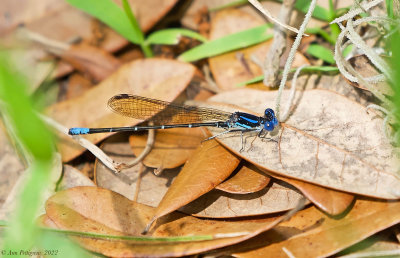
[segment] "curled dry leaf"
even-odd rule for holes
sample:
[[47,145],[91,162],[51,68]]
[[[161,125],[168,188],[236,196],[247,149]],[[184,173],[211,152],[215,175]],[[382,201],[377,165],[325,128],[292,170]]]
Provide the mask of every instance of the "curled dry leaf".
[[278,175],[273,175],[273,176],[290,184],[294,186],[298,189],[312,202],[321,209],[331,215],[338,215],[345,211],[352,203],[354,200],[354,195],[347,193],[319,186],[298,180],[290,178],[286,178]]
[[[115,173],[109,169],[96,159],[95,166],[95,174],[96,184],[101,187],[109,189],[139,203],[155,207],[157,206],[167,191],[174,177],[178,174],[179,170],[170,170],[157,176],[150,170],[145,168],[142,164],[138,164],[133,167],[124,170],[119,173]],[[128,137],[120,137],[123,135],[119,134],[109,138],[102,144],[101,149],[110,157],[117,162],[128,163],[135,158],[132,152],[130,144],[128,142]]]
[[328,216],[314,207],[309,208],[298,212],[288,221],[283,222],[272,230],[234,247],[243,251],[233,251],[234,257],[288,257],[283,248],[285,248],[295,257],[325,257],[330,256],[382,230],[400,222],[400,202],[373,201],[367,200],[357,200],[350,212],[343,217],[339,219]]
[[[47,109],[47,114],[62,124],[67,127],[107,127],[130,126],[137,124],[142,121],[121,116],[112,112],[107,106],[107,102],[112,96],[123,93],[134,94],[168,101],[172,101],[180,94],[190,81],[194,73],[194,67],[190,64],[164,59],[155,58],[151,59],[139,60],[121,66],[120,69],[98,85],[85,92],[82,96],[62,102],[56,104]],[[64,161],[69,161],[79,155],[85,150],[68,137],[63,136],[59,146]],[[110,134],[105,134],[96,134],[84,136],[95,144]]]
[[[241,242],[269,229],[280,221],[280,217],[272,217],[264,219],[231,222],[202,220],[174,212],[160,220],[155,230],[151,232],[153,237],[196,236],[212,236],[212,240],[174,242],[168,241],[124,240],[81,237],[73,237],[79,244],[92,251],[115,257],[165,257],[190,255]],[[48,200],[46,206],[46,215],[51,220],[43,219],[44,223],[50,222],[56,225],[59,229],[97,233],[108,235],[122,235],[142,237],[141,232],[145,224],[154,212],[154,208],[130,201],[122,196],[106,189],[91,187],[78,187],[59,192]]]
[[239,171],[230,178],[218,185],[216,189],[229,193],[236,194],[242,194],[253,193],[259,191],[263,189],[267,186],[270,181],[270,177],[264,173],[251,163],[245,163],[238,167]]
[[232,194],[214,190],[202,196],[179,209],[179,211],[198,217],[219,218],[225,218],[249,216],[268,214],[286,211],[295,208],[299,202],[304,196],[296,189],[290,185],[276,180],[267,187],[262,190],[255,193],[250,193],[245,195],[241,194]]
[[[174,168],[183,165],[205,138],[206,138],[207,134],[203,128],[172,128],[174,129],[162,130],[157,130],[156,133],[155,142],[150,153],[146,156],[142,162],[149,167],[165,169]],[[134,134],[129,139],[134,154],[137,156],[144,150],[147,140],[147,134]]]
[[157,208],[156,209],[150,224],[158,218],[175,210],[198,198],[200,196],[208,192],[224,180],[233,172],[240,162],[239,158],[223,147],[214,139],[202,143],[197,149],[190,159],[186,163],[179,174],[170,187]]
[[[248,139],[244,152],[240,153],[241,145],[240,135],[234,134],[219,137],[219,141],[228,148],[259,167],[280,174],[312,183],[347,192],[388,199],[400,199],[400,180],[397,174],[399,163],[395,150],[383,133],[383,122],[381,117],[375,113],[367,113],[365,108],[341,95],[326,90],[311,90],[298,93],[294,101],[295,105],[288,120],[280,125],[278,129],[265,139],[259,138],[254,134],[249,134],[244,138]],[[268,92],[245,89],[222,93],[215,96],[209,100],[235,104],[255,111],[260,114],[275,101],[277,92]],[[286,104],[288,92],[284,92],[282,102]],[[216,129],[211,129],[213,133],[221,132]],[[267,138],[272,136],[272,140]]]
[[[252,61],[252,56],[258,59],[260,63],[264,62],[265,57],[272,43],[272,40],[247,48],[234,51],[214,57],[209,58],[210,68],[219,87],[224,90],[236,89],[238,84],[247,81],[263,74],[261,67]],[[255,17],[242,11],[234,9],[228,9],[218,12],[212,21],[212,25],[210,35],[211,40],[223,37],[230,34],[235,33],[264,24],[264,23]],[[298,53],[295,56],[293,67],[297,67],[308,63],[308,61],[305,57]],[[261,83],[258,83],[251,86],[254,87],[261,87],[265,90],[265,86]],[[290,47],[287,47],[287,51],[281,60],[285,60]],[[273,35],[273,28],[271,27],[266,33]]]

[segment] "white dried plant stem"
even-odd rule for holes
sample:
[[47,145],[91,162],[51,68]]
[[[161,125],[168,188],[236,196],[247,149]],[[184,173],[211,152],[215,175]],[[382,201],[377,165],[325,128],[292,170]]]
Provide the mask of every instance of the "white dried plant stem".
[[[343,31],[339,35],[335,47],[335,59],[338,67],[343,76],[344,76],[351,81],[361,83],[369,90],[378,98],[385,103],[389,103],[387,98],[367,81],[376,82],[382,80],[382,76],[386,78],[391,78],[390,70],[387,68],[389,67],[384,60],[379,57],[372,49],[368,47],[358,34],[354,31],[354,27],[364,22],[368,22],[372,21],[379,22],[392,22],[391,20],[385,17],[376,16],[374,17],[368,17],[360,19],[353,23],[352,20],[349,20],[346,28],[339,24]],[[349,38],[350,41],[355,44],[355,46],[361,49],[376,67],[382,71],[384,75],[370,77],[371,78],[363,78],[344,58],[342,53],[343,47],[340,46],[345,36]]]
[[300,33],[298,32],[300,31],[295,28],[285,24],[281,22],[270,14],[268,10],[267,10],[261,5],[259,1],[255,0],[247,0],[256,8],[270,20],[274,23],[279,25],[287,29],[296,33]]
[[356,26],[356,24],[353,25],[353,22],[351,18],[350,20],[348,20],[346,28],[348,29],[348,34],[346,35],[348,39],[352,41],[355,45],[356,47],[360,48],[376,67],[388,78],[390,78],[390,72],[388,64],[370,47],[367,45],[358,33],[356,33],[353,26]]
[[93,155],[101,161],[104,165],[110,169],[115,172],[119,172],[117,168],[120,164],[116,162],[107,155],[98,147],[94,144],[88,140],[78,135],[72,136],[68,134],[68,128],[65,127],[49,117],[39,114],[42,120],[46,122],[46,123],[65,135],[67,135],[73,139],[83,147],[90,151]]
[[388,115],[383,120],[383,131],[386,138],[390,140],[391,143],[393,143],[395,142],[395,138],[392,133],[391,127],[389,121],[390,121],[392,117]]
[[275,105],[275,109],[276,115],[279,121],[280,106],[281,96],[287,80],[287,78],[297,50],[300,43],[305,30],[308,23],[311,18],[314,9],[316,5],[316,0],[312,0],[309,7],[308,11],[305,16],[304,20],[299,29],[299,33],[298,33],[292,46],[289,52],[288,58],[285,64],[282,77],[277,96]]
[[[343,76],[349,80],[353,82],[358,82],[357,77],[347,71],[343,65],[347,62],[343,56],[342,52],[345,47],[352,43],[357,47],[362,49],[367,56],[367,57],[371,59],[371,53],[372,57],[375,61],[371,60],[374,64],[379,63],[376,67],[384,67],[384,70],[389,71],[385,69],[387,66],[386,62],[382,59],[370,48],[361,40],[364,44],[364,46],[357,45],[357,42],[353,42],[352,36],[349,37],[349,29],[353,29],[354,32],[353,26],[356,26],[360,25],[361,23],[374,21],[377,22],[389,22],[393,21],[384,17],[378,17],[368,17],[360,19],[354,22],[355,23],[350,28],[349,25],[345,28],[340,24],[339,24],[342,30],[337,39],[335,47],[335,52],[334,56],[337,63],[338,68]],[[379,74],[381,75],[376,75],[368,78],[364,78],[364,80],[374,83],[381,81],[386,80],[385,75]],[[341,45],[346,35],[351,41],[346,42],[343,46]],[[352,23],[350,20],[350,24]]]
[[296,258],[296,256],[294,256],[292,252],[289,251],[286,247],[282,247],[282,251],[290,258]]
[[375,104],[369,104],[366,108],[367,113],[370,110],[368,109],[372,109],[380,111],[386,115],[388,115],[390,113],[387,109]]
[[310,65],[306,64],[299,67],[294,74],[292,81],[291,86],[290,92],[286,107],[285,111],[284,111],[282,116],[280,117],[280,121],[283,122],[285,122],[288,118],[289,117],[292,105],[295,95],[296,89],[297,79],[302,69]]
[[383,2],[383,0],[374,0],[370,2],[365,2],[361,4],[362,8],[356,8],[351,10],[345,14],[333,20],[330,24],[339,23],[351,19],[361,13]]
[[366,87],[373,95],[383,102],[383,106],[384,104],[385,108],[388,108],[391,102],[386,98],[384,94],[379,91],[362,77],[361,75],[357,73],[353,67],[347,63],[344,63],[347,69],[357,77],[359,83]]

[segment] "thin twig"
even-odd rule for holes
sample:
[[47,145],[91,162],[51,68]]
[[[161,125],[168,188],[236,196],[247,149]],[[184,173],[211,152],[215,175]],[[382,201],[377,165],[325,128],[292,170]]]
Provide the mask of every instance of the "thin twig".
[[144,149],[140,154],[139,156],[135,158],[132,162],[128,163],[122,163],[115,167],[119,170],[121,170],[135,166],[137,164],[143,160],[148,154],[151,150],[153,146],[155,139],[155,131],[154,129],[150,129],[149,131],[148,129],[148,136],[146,144]]
[[297,69],[294,75],[292,80],[290,92],[286,107],[285,112],[283,112],[283,114],[280,119],[281,122],[285,122],[288,119],[292,105],[295,95],[297,80],[298,77],[302,69],[310,65],[306,64],[304,65],[303,65],[298,68]]
[[278,94],[276,100],[276,107],[275,109],[277,118],[279,119],[280,106],[281,96],[286,83],[289,72],[294,59],[294,57],[300,43],[306,27],[308,23],[311,18],[311,16],[316,5],[316,0],[312,0],[310,4],[310,6],[308,12],[307,12],[303,22],[300,27],[299,32],[297,35],[292,47],[289,53],[289,55],[284,67],[282,79],[279,87]]
[[48,124],[60,132],[72,138],[73,139],[83,147],[87,149],[107,167],[111,170],[115,172],[120,172],[117,168],[120,164],[112,159],[106,154],[98,147],[94,144],[88,140],[78,135],[74,136],[69,135],[68,132],[68,128],[60,124],[51,118],[47,116],[40,114],[39,113],[40,118]]
[[[271,87],[275,87],[279,85],[279,76],[280,60],[286,49],[287,41],[287,34],[285,30],[280,26],[277,23],[274,27],[274,33],[273,42],[265,58],[263,70],[264,72],[264,78],[263,82],[265,86]],[[286,24],[289,24],[291,15],[294,5],[295,0],[284,0],[280,10],[279,16],[279,20]]]
[[202,67],[205,77],[205,81],[208,83],[204,86],[203,87],[208,90],[209,90],[214,93],[218,93],[222,91],[220,89],[214,80],[212,78],[210,70],[208,66],[206,65],[204,65],[203,68]]
[[300,33],[298,32],[300,31],[295,28],[281,22],[277,19],[275,18],[265,9],[264,8],[257,0],[248,0],[251,4],[267,17],[267,18],[273,22],[273,23],[278,24],[283,27],[287,29],[296,33]]
[[362,8],[356,8],[351,10],[345,14],[333,20],[330,24],[338,23],[338,24],[344,21],[351,19],[361,13],[383,2],[383,0],[374,0],[370,2],[364,2],[361,4]]
[[29,39],[51,49],[51,52],[53,52],[57,53],[61,51],[65,51],[69,49],[70,45],[63,42],[58,41],[50,39],[42,35],[32,31],[26,28],[21,28],[19,33],[23,34],[25,36]]

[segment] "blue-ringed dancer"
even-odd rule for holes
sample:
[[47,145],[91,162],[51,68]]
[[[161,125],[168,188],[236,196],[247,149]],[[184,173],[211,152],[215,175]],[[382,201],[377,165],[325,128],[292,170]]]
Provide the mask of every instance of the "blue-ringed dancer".
[[124,127],[98,128],[84,128],[78,127],[69,129],[69,135],[77,135],[98,133],[127,131],[132,132],[153,129],[165,129],[182,127],[187,128],[208,126],[227,129],[227,130],[208,139],[217,137],[222,134],[230,132],[241,132],[258,131],[260,136],[263,130],[272,131],[278,125],[278,121],[273,110],[269,108],[266,109],[263,117],[241,112],[235,112],[231,113],[211,108],[200,107],[188,105],[182,105],[135,95],[125,94],[121,94],[113,97],[108,101],[108,106],[115,112],[119,114],[137,119],[144,120],[150,119],[155,125]]

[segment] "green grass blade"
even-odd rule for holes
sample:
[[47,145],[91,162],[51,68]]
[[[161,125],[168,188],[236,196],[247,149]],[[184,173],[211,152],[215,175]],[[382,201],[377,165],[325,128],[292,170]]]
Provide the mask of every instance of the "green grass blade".
[[[54,142],[51,134],[43,123],[38,117],[33,105],[27,93],[27,82],[24,78],[24,75],[17,72],[9,58],[5,52],[0,52],[0,98],[2,107],[1,111],[3,116],[8,118],[9,124],[6,125],[18,139],[18,143],[22,145],[30,157],[29,167],[27,173],[28,177],[21,191],[16,208],[9,222],[9,227],[5,228],[5,233],[2,250],[6,250],[9,255],[18,256],[28,256],[25,252],[29,252],[33,246],[38,245],[43,236],[41,232],[36,226],[36,218],[33,216],[37,213],[41,200],[42,193],[50,180],[50,175],[54,154]],[[51,248],[61,250],[63,244],[56,240]],[[68,257],[68,253],[60,253],[59,257]]]
[[266,24],[246,30],[237,33],[231,34],[221,38],[207,42],[185,52],[178,57],[181,61],[191,62],[199,60],[205,58],[218,55],[224,53],[242,48],[251,46],[265,41],[273,37],[273,32],[268,30],[272,27],[270,24]]
[[167,29],[156,31],[148,36],[145,42],[145,44],[149,45],[150,44],[158,44],[173,45],[178,44],[181,37],[184,36],[198,40],[202,42],[207,42],[207,39],[198,33],[191,30],[186,29],[174,28],[170,28],[172,29]]
[[[329,22],[330,20],[329,10],[326,9],[318,5],[316,5],[312,15],[312,17],[320,20]],[[295,9],[302,11],[303,13],[307,13],[308,10],[310,5],[311,1],[307,0],[299,0],[295,2]],[[278,1],[281,2],[282,2],[282,0]]]
[[332,51],[331,50],[320,45],[314,44],[313,44],[309,46],[306,52],[311,55],[315,57],[323,60],[328,63],[332,64],[336,63],[335,62]]
[[130,21],[122,9],[111,0],[65,0],[70,4],[75,7],[84,11],[102,21],[121,35],[130,41],[135,44],[140,44],[141,40],[132,29],[132,25]]
[[152,57],[153,53],[150,47],[149,46],[144,44],[144,35],[136,18],[133,13],[130,5],[128,1],[126,0],[122,0],[123,8],[127,17],[129,20],[132,26],[132,30],[134,37],[134,38],[138,39],[139,44],[141,47],[146,57]]
[[327,41],[333,45],[335,45],[336,41],[336,39],[332,38],[330,34],[323,29],[318,27],[313,27],[315,28],[307,28],[306,31],[307,34],[317,34],[319,35]]
[[125,13],[129,20],[132,26],[133,30],[132,32],[135,38],[138,39],[138,43],[141,44],[144,42],[144,36],[141,29],[139,24],[133,13],[129,3],[127,0],[122,0],[123,8],[125,12]]

